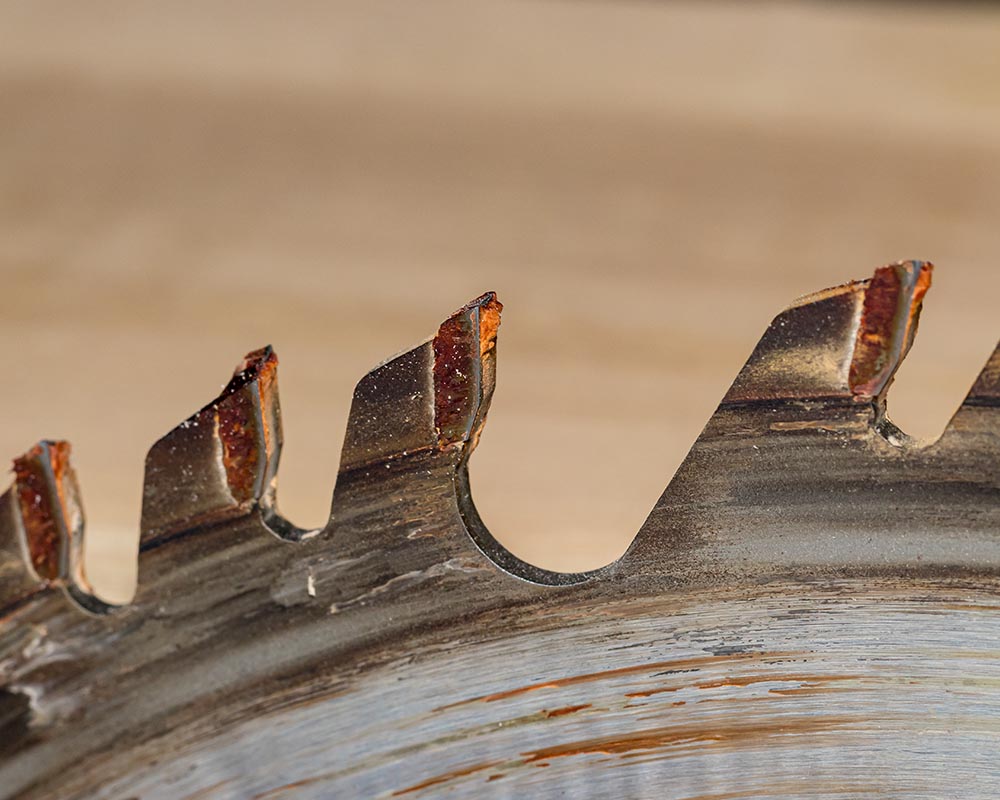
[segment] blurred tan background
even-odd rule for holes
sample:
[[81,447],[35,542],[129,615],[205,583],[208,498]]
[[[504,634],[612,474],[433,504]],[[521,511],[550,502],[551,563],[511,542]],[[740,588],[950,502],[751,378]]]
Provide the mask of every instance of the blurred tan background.
[[144,451],[155,439],[213,396],[243,352],[271,341],[280,355],[286,442],[280,493],[283,509],[302,526],[326,519],[353,384],[370,366],[430,335],[449,312],[488,288],[507,305],[500,339],[499,388],[473,472],[476,501],[496,535],[524,558],[553,568],[578,569],[608,562],[623,551],[773,314],[798,295],[869,274],[880,263],[910,257],[934,259],[938,268],[917,344],[892,393],[893,417],[912,434],[935,436],[997,342],[1000,245],[1000,10],[988,5],[823,3],[489,2],[26,2],[0,2],[0,323],[6,374],[0,417],[0,455],[13,457],[42,436],[72,439],[95,549],[90,568],[104,594],[120,599],[131,592]]

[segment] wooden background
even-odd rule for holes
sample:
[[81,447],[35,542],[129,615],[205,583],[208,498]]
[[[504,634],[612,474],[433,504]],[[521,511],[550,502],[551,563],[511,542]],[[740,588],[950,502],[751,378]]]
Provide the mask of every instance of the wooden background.
[[326,518],[353,383],[372,365],[430,335],[449,312],[484,290],[495,289],[506,306],[500,340],[499,391],[472,473],[483,519],[516,554],[547,567],[576,569],[604,564],[622,552],[773,314],[798,295],[868,274],[880,263],[912,256],[939,264],[917,345],[892,394],[893,415],[903,428],[926,437],[938,432],[996,343],[1000,242],[1000,12],[989,6],[834,3],[473,2],[191,3],[0,1],[0,335],[5,343],[0,453],[13,457],[42,436],[72,439],[88,512],[92,572],[104,594],[121,599],[131,592],[144,451],[156,438],[212,397],[244,351],[271,341],[281,357],[286,438],[280,501],[296,523],[317,526]]

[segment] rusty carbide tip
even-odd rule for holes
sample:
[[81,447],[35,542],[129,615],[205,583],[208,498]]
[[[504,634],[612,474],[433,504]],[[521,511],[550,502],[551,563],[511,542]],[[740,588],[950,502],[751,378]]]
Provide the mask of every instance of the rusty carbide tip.
[[857,400],[870,400],[882,397],[913,342],[923,299],[931,284],[933,266],[930,262],[908,261],[880,267],[865,286],[863,305],[849,375],[849,387]]
[[259,499],[266,489],[267,472],[273,473],[268,464],[275,454],[275,434],[273,422],[275,418],[277,399],[277,357],[270,345],[248,353],[236,368],[232,378],[220,396],[212,405],[216,411],[218,436],[222,444],[222,459],[231,492],[238,503],[247,503]]
[[74,510],[66,507],[76,501],[75,493],[68,484],[71,469],[69,461],[71,448],[69,442],[43,440],[13,462],[17,500],[31,566],[40,579],[53,582],[66,577],[69,547],[68,537],[71,529],[66,523]]
[[[247,514],[259,507],[268,519],[277,517],[273,495],[281,442],[280,415],[277,385],[278,359],[270,345],[248,353],[237,365],[230,380],[217,398],[183,422],[154,445],[147,457],[142,524],[142,540],[144,544],[186,528]],[[294,527],[278,520],[281,536],[295,537]]]
[[15,478],[12,493],[19,528],[31,573],[44,585],[62,588],[85,610],[104,614],[112,607],[97,597],[85,574],[83,549],[84,517],[76,476],[70,461],[71,447],[67,441],[43,440],[13,462]]
[[435,396],[434,415],[440,448],[469,445],[469,451],[474,448],[478,440],[495,386],[495,357],[496,339],[503,307],[493,292],[487,292],[457,311],[441,325],[433,341],[434,359],[433,375]]

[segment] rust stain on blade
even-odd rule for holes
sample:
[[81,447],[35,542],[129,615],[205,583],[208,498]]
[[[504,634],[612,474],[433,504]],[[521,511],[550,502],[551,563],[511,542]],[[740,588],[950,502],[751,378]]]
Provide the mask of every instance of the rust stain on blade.
[[509,690],[467,699],[435,708],[435,712],[442,711],[476,702],[495,702],[526,694],[542,689],[559,688],[620,677],[646,673],[653,671],[671,672],[700,669],[704,667],[728,663],[780,660],[803,655],[797,652],[770,652],[768,653],[740,653],[721,655],[704,656],[658,662],[653,662],[539,682]]
[[792,674],[788,675],[776,674],[757,674],[745,676],[729,677],[718,680],[694,684],[695,688],[704,689],[727,687],[743,687],[759,683],[774,682],[797,682],[801,684],[814,684],[862,679],[862,675],[814,675]]
[[394,792],[392,796],[399,796],[412,793],[462,777],[470,775],[493,768],[499,765],[502,762],[491,762],[466,768],[455,770],[436,776],[414,785]]
[[861,316],[849,372],[849,385],[854,396],[861,399],[878,397],[884,391],[912,343],[923,299],[931,284],[933,265],[928,262],[906,262],[882,267],[877,270],[866,286]]
[[607,755],[624,755],[639,751],[660,749],[674,745],[699,743],[742,744],[758,743],[767,738],[821,732],[842,728],[859,720],[848,717],[806,717],[794,719],[782,719],[756,724],[734,725],[722,727],[715,725],[683,725],[648,729],[621,736],[607,736],[567,743],[522,753],[525,764],[572,756],[596,754]]
[[592,704],[585,704],[575,705],[541,712],[548,718],[563,716],[575,713],[592,707]]

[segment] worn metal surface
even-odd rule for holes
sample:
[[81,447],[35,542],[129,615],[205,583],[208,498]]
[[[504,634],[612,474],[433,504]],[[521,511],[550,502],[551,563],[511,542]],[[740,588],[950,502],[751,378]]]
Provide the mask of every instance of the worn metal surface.
[[996,352],[943,436],[933,444],[910,441],[885,415],[885,392],[912,339],[931,267],[914,262],[879,269],[872,278],[802,299],[776,318],[623,558],[586,575],[553,573],[525,564],[495,541],[474,510],[467,461],[480,435],[494,384],[499,303],[488,293],[447,319],[434,338],[373,370],[356,389],[328,527],[304,532],[280,516],[274,500],[281,437],[274,353],[251,352],[221,396],[154,445],[147,462],[137,596],[128,606],[113,608],[94,597],[81,567],[83,516],[65,443],[43,443],[17,462],[14,485],[0,501],[0,795],[10,798],[194,798],[532,796],[700,798],[789,797],[995,797],[1000,777],[995,755],[1000,741],[1000,440],[1000,351]]

